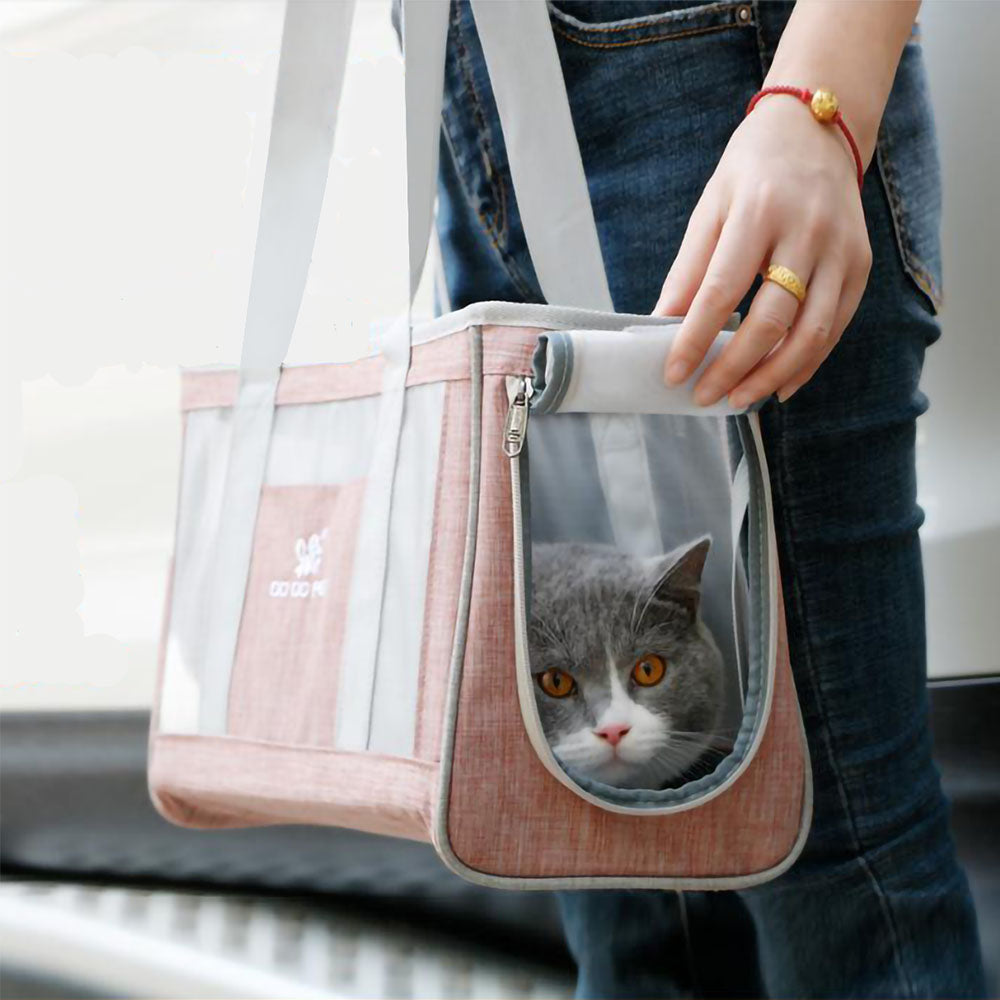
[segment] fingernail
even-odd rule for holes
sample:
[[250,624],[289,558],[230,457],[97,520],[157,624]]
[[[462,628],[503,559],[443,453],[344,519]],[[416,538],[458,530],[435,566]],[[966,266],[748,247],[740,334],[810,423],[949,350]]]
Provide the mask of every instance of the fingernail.
[[729,404],[731,409],[738,410],[742,410],[749,406],[752,401],[750,397],[744,394],[739,393],[735,393],[729,396]]
[[666,373],[669,382],[676,385],[682,382],[687,378],[689,371],[688,363],[678,360],[669,363]]
[[710,382],[701,385],[697,388],[694,394],[695,401],[698,405],[705,406],[713,404],[721,397],[722,393],[719,387],[715,384]]

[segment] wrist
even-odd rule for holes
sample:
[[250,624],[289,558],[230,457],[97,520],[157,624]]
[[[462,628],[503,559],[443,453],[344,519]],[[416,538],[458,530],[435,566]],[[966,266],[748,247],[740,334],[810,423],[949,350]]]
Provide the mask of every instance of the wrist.
[[[768,86],[757,92],[747,106],[746,116],[750,116],[762,101],[784,114],[789,112],[798,116],[800,121],[805,122],[805,112],[813,119],[812,130],[818,123],[822,128],[814,133],[818,137],[823,130],[839,144],[845,143],[847,152],[854,168],[858,189],[862,190],[865,170],[860,151],[850,128],[846,125],[839,108],[839,100],[831,91],[820,89],[814,92],[809,89],[780,84]],[[785,102],[775,99],[785,97]]]
[[[840,86],[836,78],[836,74],[831,72],[824,75],[819,72],[780,66],[776,63],[771,69],[764,81],[764,88],[782,85],[814,91],[821,89],[829,90],[837,97],[842,118],[853,136],[858,148],[863,170],[867,168],[874,154],[884,103],[878,95],[855,93],[856,88]],[[767,100],[794,99],[781,95],[775,95]]]

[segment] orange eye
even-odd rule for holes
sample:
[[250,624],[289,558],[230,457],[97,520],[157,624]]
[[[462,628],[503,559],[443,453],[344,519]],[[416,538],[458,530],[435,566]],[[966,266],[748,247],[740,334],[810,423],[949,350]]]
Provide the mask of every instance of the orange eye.
[[659,683],[664,677],[666,665],[662,658],[654,654],[647,654],[639,659],[633,667],[632,676],[633,680],[641,686],[653,686]]
[[571,694],[576,688],[574,679],[566,672],[554,668],[537,675],[539,685],[546,694],[554,698],[562,698]]

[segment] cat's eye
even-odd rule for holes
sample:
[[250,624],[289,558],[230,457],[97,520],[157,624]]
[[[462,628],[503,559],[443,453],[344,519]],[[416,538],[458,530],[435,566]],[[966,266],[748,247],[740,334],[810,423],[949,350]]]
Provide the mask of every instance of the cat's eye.
[[552,668],[537,675],[539,685],[546,694],[554,698],[562,698],[567,696],[575,690],[575,681],[569,674],[561,670]]
[[664,677],[666,665],[662,658],[654,654],[647,654],[639,659],[635,664],[632,671],[632,678],[639,686],[653,686],[659,683]]

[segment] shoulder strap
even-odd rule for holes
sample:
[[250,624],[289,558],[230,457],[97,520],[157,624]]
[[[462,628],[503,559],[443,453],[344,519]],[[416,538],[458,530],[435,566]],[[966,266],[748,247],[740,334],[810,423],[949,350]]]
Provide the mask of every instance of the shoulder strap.
[[[304,293],[328,176],[355,0],[289,0],[286,7],[270,138],[241,361],[243,379],[273,378],[287,352]],[[404,4],[407,184],[411,302],[423,267],[432,221],[438,157],[440,112],[448,18],[447,0],[410,0]]]
[[471,0],[498,111],[519,210],[531,258],[546,300],[551,304],[614,311],[565,84],[545,1],[499,2],[495,0]]
[[408,246],[410,280],[409,299],[411,306],[422,273],[432,229],[440,144],[441,114],[449,13],[449,0],[405,0],[402,5],[403,42],[405,58],[406,147]]
[[302,299],[317,231],[332,150],[355,0],[327,4],[320,0],[287,3],[284,22],[266,169],[253,265],[241,363],[244,377],[271,376],[286,355]]

